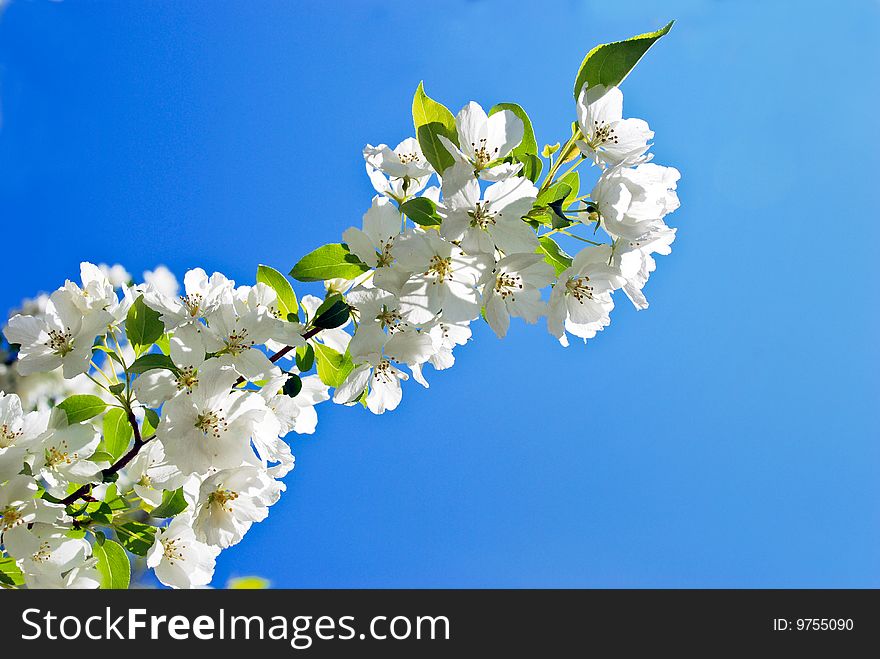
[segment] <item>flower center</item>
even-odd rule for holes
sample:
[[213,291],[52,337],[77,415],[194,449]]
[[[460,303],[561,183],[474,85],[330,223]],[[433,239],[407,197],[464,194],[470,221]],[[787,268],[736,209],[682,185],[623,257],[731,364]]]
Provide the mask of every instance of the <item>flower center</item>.
[[215,438],[219,439],[222,433],[228,429],[228,424],[222,414],[223,409],[219,409],[217,412],[213,411],[208,411],[197,415],[194,427],[202,431],[204,435],[210,434]]
[[226,489],[220,488],[210,493],[207,500],[209,504],[216,505],[225,511],[231,513],[233,509],[230,503],[239,497],[239,493]]
[[491,211],[487,202],[476,202],[474,210],[469,210],[467,214],[471,219],[470,225],[473,227],[478,227],[483,230],[487,229],[489,225],[494,225],[496,222],[496,216],[499,214]]
[[614,128],[604,120],[594,120],[593,134],[589,144],[591,148],[595,149],[605,144],[610,143],[618,144],[619,140]]
[[396,379],[392,371],[393,367],[389,361],[383,358],[381,362],[375,367],[373,378],[385,384],[390,384]]
[[14,431],[6,424],[0,424],[0,448],[7,448],[14,444],[16,439],[20,437],[23,433],[20,431]]
[[479,144],[471,142],[474,153],[474,163],[477,169],[481,169],[498,156],[499,151],[498,147],[491,149],[487,147],[487,138],[483,138],[479,140]]
[[198,385],[199,381],[195,368],[191,366],[181,368],[176,378],[176,384],[178,391],[186,389],[188,394],[191,393],[192,389]]
[[177,546],[178,539],[170,539],[168,540],[161,540],[163,548],[163,557],[173,566],[175,561],[184,561],[184,556],[182,552],[186,549],[185,545]]
[[451,281],[453,279],[452,268],[452,261],[450,257],[443,258],[437,255],[433,255],[430,260],[428,269],[424,275],[433,275],[436,277],[432,283],[433,285],[445,280]]
[[413,152],[411,153],[398,153],[397,156],[402,164],[417,163],[421,162],[421,159],[418,153]]
[[593,287],[588,283],[590,280],[588,276],[571,277],[566,283],[566,293],[574,297],[578,302],[582,303],[586,299],[593,299]]
[[0,515],[0,531],[4,532],[22,523],[24,519],[24,515],[17,509],[9,505],[4,509],[2,511],[2,515]]
[[235,357],[256,344],[252,341],[247,340],[248,333],[246,329],[242,329],[232,333],[224,339],[226,353],[227,352]]
[[392,241],[386,242],[380,242],[381,247],[381,251],[377,251],[377,258],[378,260],[377,267],[385,267],[389,266],[394,262],[394,258],[391,252],[392,248]]
[[142,487],[148,488],[152,487],[152,480],[148,475],[144,474],[137,482],[137,486],[138,485]]
[[63,332],[59,330],[53,329],[48,330],[48,337],[47,346],[56,354],[62,357],[70,353],[73,349],[72,333],[68,327]]
[[80,457],[75,452],[71,455],[67,449],[68,446],[66,441],[62,441],[59,445],[50,447],[45,450],[45,462],[47,467],[54,469],[60,466],[66,465],[70,465]]
[[203,296],[199,293],[192,293],[185,296],[180,296],[180,299],[190,317],[198,317],[203,301]]
[[522,278],[518,275],[507,273],[500,273],[496,278],[494,289],[496,293],[500,295],[504,301],[508,301],[515,302],[515,293],[523,289]]
[[39,546],[38,550],[32,556],[32,561],[39,563],[44,563],[48,561],[51,557],[51,547],[47,541],[42,541]]
[[402,317],[397,309],[389,309],[386,305],[380,314],[375,319],[380,322],[383,328],[389,328],[393,331],[402,321]]

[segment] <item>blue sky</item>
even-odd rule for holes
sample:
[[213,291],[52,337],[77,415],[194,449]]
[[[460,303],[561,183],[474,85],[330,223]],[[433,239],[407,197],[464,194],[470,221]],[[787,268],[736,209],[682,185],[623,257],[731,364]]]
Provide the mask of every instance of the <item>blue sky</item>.
[[24,296],[57,287],[84,260],[124,263],[135,274],[162,262],[180,274],[198,265],[251,284],[258,262],[287,270],[301,255],[359,222],[372,194],[359,153],[366,142],[395,144],[411,134],[410,101],[417,82],[454,110],[467,102],[517,101],[529,111],[541,144],[564,139],[574,112],[571,85],[582,56],[594,45],[651,30],[674,18],[679,22],[624,83],[627,115],[646,118],[656,132],[655,161],[680,168],[682,208],[667,220],[680,229],[671,257],[664,257],[646,289],[652,307],[636,313],[621,296],[610,329],[589,344],[563,349],[539,326],[516,323],[504,342],[481,326],[453,370],[430,375],[431,389],[410,386],[398,411],[381,416],[325,404],[316,436],[293,438],[298,465],[271,516],[219,560],[217,579],[257,572],[287,587],[841,587],[880,586],[880,422],[876,289],[878,129],[880,3],[750,2],[669,2],[534,2],[182,3],[13,2],[0,20],[0,218],[5,248],[0,264],[0,308],[11,308]]

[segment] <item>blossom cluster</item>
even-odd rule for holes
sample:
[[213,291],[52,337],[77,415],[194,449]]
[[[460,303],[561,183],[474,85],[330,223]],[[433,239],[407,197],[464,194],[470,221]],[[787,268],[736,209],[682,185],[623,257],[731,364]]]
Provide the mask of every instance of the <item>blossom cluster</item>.
[[[454,115],[418,88],[413,109],[416,134],[394,147],[366,145],[362,156],[375,194],[359,226],[345,230],[342,242],[321,247],[298,261],[289,274],[298,281],[323,283],[324,295],[298,298],[288,278],[269,266],[259,266],[255,285],[239,285],[222,274],[190,269],[181,286],[166,268],[157,268],[136,285],[124,268],[81,264],[80,278],[26,304],[2,330],[9,345],[0,376],[0,528],[0,585],[38,587],[125,587],[133,565],[144,564],[165,585],[182,589],[210,584],[218,552],[237,543],[279,498],[295,461],[286,435],[315,433],[317,403],[360,404],[377,415],[398,407],[409,377],[427,388],[426,365],[441,371],[455,364],[454,350],[471,339],[471,323],[483,319],[500,338],[508,333],[512,316],[533,324],[544,318],[550,334],[567,347],[570,335],[587,341],[610,324],[614,292],[621,289],[638,310],[648,306],[642,290],[655,266],[654,254],[668,254],[676,231],[665,224],[665,216],[677,208],[677,170],[652,163],[652,131],[644,120],[623,117],[623,96],[616,85],[583,84],[576,99],[576,119],[568,142],[539,148],[528,116],[517,104],[500,104],[487,111],[472,101]],[[584,164],[596,174],[589,193],[582,180]]]

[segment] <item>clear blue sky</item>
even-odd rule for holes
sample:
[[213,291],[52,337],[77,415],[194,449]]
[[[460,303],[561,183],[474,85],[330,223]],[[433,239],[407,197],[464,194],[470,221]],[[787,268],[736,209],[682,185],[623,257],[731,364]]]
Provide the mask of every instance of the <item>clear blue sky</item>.
[[880,408],[878,404],[877,209],[880,3],[681,2],[421,2],[280,3],[188,2],[12,3],[0,20],[0,216],[5,248],[0,264],[0,308],[11,308],[21,297],[58,286],[83,260],[121,262],[136,274],[161,262],[179,273],[198,265],[250,284],[258,262],[286,270],[304,253],[360,221],[372,195],[360,154],[365,142],[394,144],[411,133],[410,100],[421,78],[430,94],[456,109],[467,102],[517,101],[530,112],[541,143],[564,139],[574,111],[570,89],[580,59],[593,45],[657,28],[673,17],[679,22],[624,84],[627,114],[646,118],[656,132],[656,161],[680,168],[682,208],[668,219],[680,236],[647,287],[651,309],[636,313],[621,296],[610,329],[588,345],[562,349],[539,327],[516,323],[503,343],[482,326],[452,371],[430,375],[432,388],[408,387],[401,408],[384,416],[324,405],[317,435],[293,441],[298,460],[285,497],[240,545],[222,554],[216,584],[230,575],[258,573],[289,587],[532,586],[585,587],[880,586]]

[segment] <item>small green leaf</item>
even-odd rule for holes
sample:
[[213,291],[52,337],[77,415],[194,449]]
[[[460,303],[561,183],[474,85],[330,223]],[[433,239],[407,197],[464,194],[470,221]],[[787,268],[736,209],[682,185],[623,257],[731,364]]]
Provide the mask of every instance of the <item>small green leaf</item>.
[[149,307],[145,304],[141,294],[129,310],[126,321],[126,334],[130,342],[137,346],[149,346],[161,338],[165,330],[159,313]]
[[296,349],[296,365],[299,370],[304,373],[310,371],[314,364],[315,358],[315,354],[314,349],[311,343],[307,343],[307,344]]
[[172,361],[170,357],[164,354],[156,353],[143,354],[135,360],[129,368],[129,372],[133,374],[139,374],[156,369],[167,369],[175,372],[179,371]]
[[127,554],[121,545],[111,540],[105,539],[100,539],[93,544],[93,554],[97,559],[96,567],[101,577],[101,589],[127,589],[129,585],[131,568]]
[[316,328],[325,329],[332,329],[344,325],[349,319],[351,310],[341,294],[330,295],[318,308],[310,324]]
[[109,386],[108,389],[111,393],[118,396],[120,394],[125,390],[125,383],[120,382]]
[[9,586],[20,586],[24,585],[24,579],[21,571],[17,565],[14,558],[0,558],[0,583]]
[[301,379],[298,375],[291,373],[283,386],[282,392],[289,397],[294,398],[299,394],[302,389],[303,384]]
[[548,236],[539,237],[539,247],[537,252],[544,255],[544,260],[554,267],[557,275],[572,265],[572,257],[565,252],[561,248],[553,239]]
[[560,147],[560,143],[558,142],[553,145],[545,145],[542,150],[542,154],[544,158],[548,158],[558,151]]
[[283,274],[269,266],[263,265],[259,265],[256,277],[256,282],[261,282],[267,285],[275,291],[277,295],[279,310],[285,319],[291,313],[296,314],[298,311],[298,303],[296,295],[290,283]]
[[425,157],[439,175],[456,162],[453,157],[447,150],[439,139],[440,134],[457,145],[458,137],[454,116],[446,107],[427,96],[424,90],[423,82],[420,82],[413,99],[412,108],[413,121],[417,139]]
[[133,430],[127,416],[127,414],[124,410],[117,408],[112,408],[105,415],[103,421],[104,448],[112,457],[111,462],[116,460],[124,454],[128,447],[133,435]]
[[155,344],[165,356],[170,355],[170,335],[166,333],[155,342]]
[[431,200],[425,197],[416,197],[404,203],[400,207],[400,211],[415,223],[424,226],[438,226],[443,222],[437,212],[436,204]]
[[66,399],[56,406],[66,412],[67,416],[68,424],[75,424],[92,418],[103,412],[107,406],[105,402],[99,397],[92,395],[74,395]]
[[543,168],[543,161],[537,156],[533,154],[526,154],[519,160],[524,164],[520,174],[533,182],[536,182],[540,176]]
[[158,427],[160,421],[158,413],[151,409],[146,409],[142,430],[142,437],[145,439],[153,435]]
[[315,343],[315,351],[318,376],[325,385],[336,388],[340,386],[345,380],[354,367],[353,363],[350,356],[347,351],[344,356],[326,345]]
[[602,84],[607,87],[616,86],[620,84],[654,43],[669,32],[674,22],[673,20],[657,31],[635,36],[627,40],[600,45],[592,49],[585,57],[579,69],[574,86],[574,98],[578,98],[584,85],[591,87]]
[[334,243],[325,245],[308,254],[299,261],[290,272],[290,276],[299,281],[307,282],[314,281],[322,281],[335,278],[353,279],[369,269],[367,265],[361,262],[355,255],[351,254],[348,248],[345,244]]
[[182,487],[172,491],[163,491],[162,503],[151,511],[151,516],[158,518],[170,518],[186,510],[188,504],[185,499]]
[[139,556],[145,556],[154,543],[156,528],[152,526],[138,522],[128,522],[114,527],[118,538],[123,547],[132,553]]

